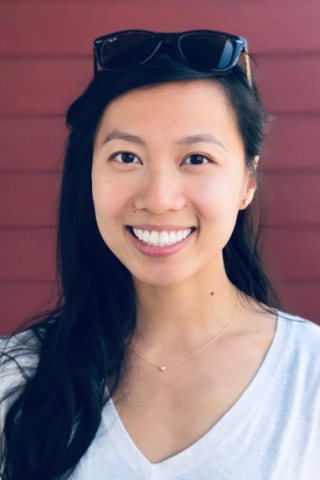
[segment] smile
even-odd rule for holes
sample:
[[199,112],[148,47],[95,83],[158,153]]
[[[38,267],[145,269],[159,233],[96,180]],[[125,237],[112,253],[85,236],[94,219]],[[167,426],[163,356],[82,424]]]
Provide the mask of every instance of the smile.
[[162,232],[155,231],[143,230],[132,227],[130,229],[134,236],[144,243],[144,244],[159,247],[163,247],[167,246],[174,245],[186,239],[193,232],[194,228],[187,229],[175,231],[160,231]]

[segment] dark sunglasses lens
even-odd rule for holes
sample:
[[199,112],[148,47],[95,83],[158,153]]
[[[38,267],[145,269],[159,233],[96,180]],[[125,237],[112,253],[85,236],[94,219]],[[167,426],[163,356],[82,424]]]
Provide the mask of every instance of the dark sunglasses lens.
[[228,38],[216,35],[208,34],[202,34],[186,34],[180,38],[180,48],[185,60],[196,66],[206,69],[221,69],[228,68],[232,63],[234,55],[234,47],[232,43]]
[[150,57],[157,47],[157,41],[153,36],[141,33],[143,34],[129,34],[110,37],[104,41],[101,52],[101,63],[104,68],[115,69],[127,68],[133,66],[141,64]]

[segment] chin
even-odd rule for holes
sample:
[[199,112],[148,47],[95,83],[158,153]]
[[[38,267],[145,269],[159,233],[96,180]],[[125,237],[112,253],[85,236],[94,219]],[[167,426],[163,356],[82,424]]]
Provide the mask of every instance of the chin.
[[195,272],[187,271],[183,269],[176,266],[169,268],[153,268],[152,271],[142,272],[143,271],[137,272],[139,271],[132,272],[132,274],[134,281],[152,286],[162,287],[166,287],[176,285],[184,282],[190,279],[195,276]]

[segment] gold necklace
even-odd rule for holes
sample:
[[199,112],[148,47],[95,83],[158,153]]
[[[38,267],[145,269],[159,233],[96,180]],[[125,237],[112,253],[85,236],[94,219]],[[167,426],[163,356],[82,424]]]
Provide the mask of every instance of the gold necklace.
[[162,372],[168,370],[166,369],[171,368],[181,364],[187,361],[200,353],[208,347],[222,335],[226,331],[234,317],[238,306],[239,295],[237,292],[237,298],[235,307],[232,314],[230,318],[226,324],[221,331],[206,344],[194,353],[185,358],[184,359],[168,365],[158,365],[152,362],[144,357],[139,353],[131,346],[129,344],[129,347],[135,355],[139,357]]

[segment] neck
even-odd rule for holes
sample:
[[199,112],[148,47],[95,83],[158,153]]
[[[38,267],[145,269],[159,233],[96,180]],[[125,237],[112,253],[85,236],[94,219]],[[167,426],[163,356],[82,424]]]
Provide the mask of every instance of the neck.
[[136,341],[145,345],[153,345],[157,344],[172,345],[177,342],[189,344],[191,338],[196,341],[209,337],[219,332],[225,325],[232,313],[236,303],[237,291],[227,277],[224,270],[217,275],[202,275],[174,285],[157,286],[135,281],[137,297],[137,318]]

